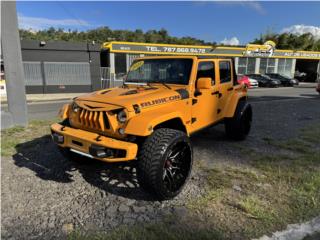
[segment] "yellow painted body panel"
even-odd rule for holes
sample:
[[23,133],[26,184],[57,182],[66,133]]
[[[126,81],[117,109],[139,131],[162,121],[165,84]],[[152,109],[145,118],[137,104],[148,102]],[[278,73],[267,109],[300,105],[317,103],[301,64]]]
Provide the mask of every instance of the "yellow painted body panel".
[[174,103],[168,104],[168,106],[158,106],[129,120],[124,133],[128,134],[142,136],[146,136],[150,135],[153,131],[154,127],[155,127],[159,124],[169,120],[177,118],[181,120],[185,125],[188,134],[191,129],[190,118],[191,114],[190,109],[190,103],[189,99],[186,100],[182,100],[178,102]]
[[[65,127],[62,132],[61,128],[64,127],[60,124],[56,123],[51,125],[51,130],[64,136],[64,144],[58,144],[62,147],[69,147],[84,153],[89,154],[89,145],[93,144],[105,147],[124,150],[126,151],[126,156],[123,158],[96,158],[99,160],[107,162],[117,162],[133,160],[135,159],[137,154],[138,148],[137,144],[129,142],[121,141],[112,138],[101,136],[98,141],[96,140],[98,135],[97,134],[79,129],[75,129],[70,127]],[[73,140],[80,142],[84,145],[81,146],[77,145],[78,144],[73,144]]]
[[68,113],[70,108],[70,105],[68,104],[64,104],[60,110],[59,111],[58,116],[62,119],[66,119],[68,117]]
[[238,103],[239,99],[246,98],[247,98],[247,89],[245,85],[236,85],[238,86],[234,86],[234,92],[230,97],[228,101],[227,108],[225,108],[224,116],[225,118],[229,118],[233,117]]

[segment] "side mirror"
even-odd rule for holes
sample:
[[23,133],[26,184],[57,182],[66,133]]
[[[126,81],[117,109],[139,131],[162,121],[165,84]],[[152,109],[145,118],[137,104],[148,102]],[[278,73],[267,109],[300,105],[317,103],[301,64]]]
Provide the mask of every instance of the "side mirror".
[[200,78],[197,80],[197,84],[196,88],[199,89],[211,89],[212,85],[212,78],[206,77],[208,78]]

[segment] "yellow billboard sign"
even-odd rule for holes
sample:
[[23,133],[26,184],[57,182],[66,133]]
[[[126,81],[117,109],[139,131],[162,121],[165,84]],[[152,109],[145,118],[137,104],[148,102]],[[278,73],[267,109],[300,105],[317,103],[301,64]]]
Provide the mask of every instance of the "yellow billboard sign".
[[263,45],[255,44],[247,44],[247,45],[243,54],[244,56],[261,57],[271,57],[274,53],[276,44],[272,41],[268,40],[270,41],[266,41]]

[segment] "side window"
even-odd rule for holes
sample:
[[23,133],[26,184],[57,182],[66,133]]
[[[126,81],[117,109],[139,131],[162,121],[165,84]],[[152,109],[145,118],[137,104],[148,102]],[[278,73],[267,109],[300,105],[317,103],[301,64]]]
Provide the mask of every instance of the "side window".
[[221,61],[219,64],[220,78],[220,83],[225,83],[231,81],[231,69],[230,62],[225,61]]
[[200,62],[198,66],[197,77],[197,79],[202,78],[212,78],[212,85],[215,85],[215,77],[214,62]]

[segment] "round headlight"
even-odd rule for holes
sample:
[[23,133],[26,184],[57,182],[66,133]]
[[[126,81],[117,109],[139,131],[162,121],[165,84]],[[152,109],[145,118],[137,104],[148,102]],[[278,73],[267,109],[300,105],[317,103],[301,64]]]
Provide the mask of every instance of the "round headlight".
[[123,128],[119,128],[118,132],[122,135],[126,134],[125,133],[125,129]]
[[123,110],[121,111],[117,114],[117,118],[120,123],[122,123],[126,122],[127,118],[127,115],[125,111]]
[[74,102],[72,104],[72,111],[74,112],[78,112],[80,107]]

